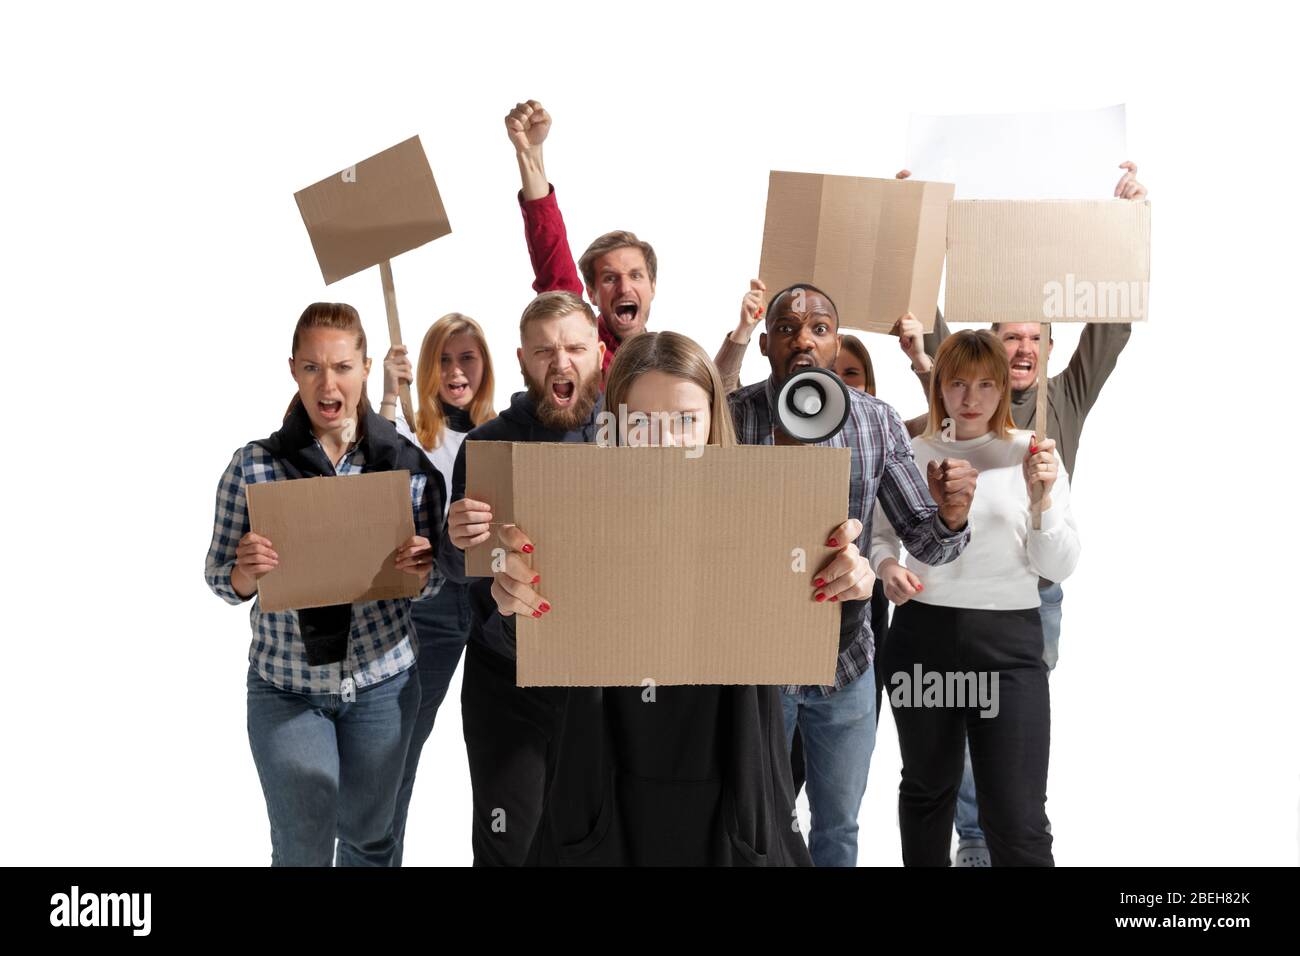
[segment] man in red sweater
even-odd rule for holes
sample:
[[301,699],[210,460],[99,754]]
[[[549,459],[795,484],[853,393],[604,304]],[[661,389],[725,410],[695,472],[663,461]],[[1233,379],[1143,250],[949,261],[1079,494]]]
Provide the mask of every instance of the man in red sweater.
[[602,368],[602,380],[620,343],[645,329],[655,291],[657,261],[653,248],[629,231],[613,231],[600,236],[587,248],[575,267],[560,209],[543,167],[543,145],[551,126],[551,117],[537,100],[520,103],[504,118],[509,137],[516,150],[522,184],[519,200],[525,223],[525,236],[535,276],[533,288],[538,293],[560,290],[586,296],[598,312],[598,333],[606,348]]

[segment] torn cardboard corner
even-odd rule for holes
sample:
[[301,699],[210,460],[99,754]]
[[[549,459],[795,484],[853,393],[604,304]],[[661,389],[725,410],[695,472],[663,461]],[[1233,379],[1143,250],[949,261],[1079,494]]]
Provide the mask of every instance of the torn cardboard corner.
[[451,231],[439,192],[418,135],[294,194],[327,285],[446,235]]
[[827,291],[837,305],[840,327],[887,333],[904,313],[911,312],[929,331],[933,328],[944,258],[947,209],[955,188],[950,183],[864,178],[771,171],[759,275],[771,294],[802,281]]
[[[832,684],[839,640],[840,606],[816,603],[811,580],[835,552],[824,545],[830,532],[846,519],[851,454],[846,448],[758,446],[708,447],[695,459],[679,448],[607,448],[577,443],[467,443],[467,497],[492,504],[494,524],[516,524],[536,546],[530,564],[542,578],[536,589],[553,607],[541,620],[516,615],[518,686],[616,686],[698,684]],[[502,546],[496,536],[466,554],[468,574],[491,574],[492,550]]]
[[246,488],[251,530],[271,541],[280,565],[258,581],[260,610],[268,612],[413,597],[420,593],[420,578],[395,568],[395,550],[415,534],[409,471],[399,470],[358,475],[286,480],[251,484]]
[[945,319],[953,323],[1028,322],[1133,322],[1147,319],[1147,293],[1150,274],[1150,202],[1112,199],[1108,200],[957,200],[949,213]]

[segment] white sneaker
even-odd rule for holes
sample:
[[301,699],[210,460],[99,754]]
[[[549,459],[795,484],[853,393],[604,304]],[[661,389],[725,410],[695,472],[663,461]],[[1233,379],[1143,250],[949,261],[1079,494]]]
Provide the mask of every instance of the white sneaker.
[[971,839],[973,840],[961,840],[958,845],[954,865],[958,867],[991,867],[991,861],[988,849],[983,840]]

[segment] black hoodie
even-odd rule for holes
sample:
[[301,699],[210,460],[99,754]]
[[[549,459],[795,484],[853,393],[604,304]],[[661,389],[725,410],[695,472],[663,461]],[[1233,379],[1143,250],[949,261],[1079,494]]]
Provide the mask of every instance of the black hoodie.
[[[602,408],[603,396],[599,397],[588,419],[579,430],[560,432],[547,428],[537,417],[534,403],[526,391],[512,395],[510,407],[491,420],[471,430],[460,448],[454,466],[450,502],[465,498],[466,472],[466,443],[475,441],[592,443],[595,439],[597,418]],[[515,622],[513,617],[502,618],[491,595],[491,578],[466,578],[464,572],[464,553],[452,544],[445,528],[438,546],[438,565],[446,577],[459,583],[469,582],[471,617],[470,638],[513,661],[516,657]]]

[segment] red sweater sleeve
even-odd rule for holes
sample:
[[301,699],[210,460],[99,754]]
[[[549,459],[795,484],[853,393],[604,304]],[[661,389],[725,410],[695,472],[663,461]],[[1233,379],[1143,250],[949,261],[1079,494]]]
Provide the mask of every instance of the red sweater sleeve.
[[584,289],[569,246],[564,222],[552,186],[547,196],[536,200],[525,201],[521,190],[518,197],[524,221],[526,241],[535,277],[533,288],[538,293],[550,291],[567,291],[581,296]]

